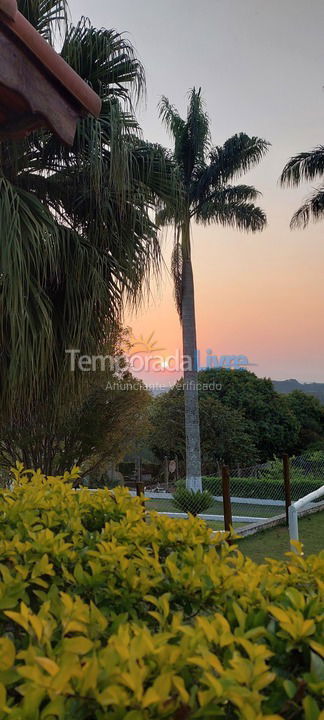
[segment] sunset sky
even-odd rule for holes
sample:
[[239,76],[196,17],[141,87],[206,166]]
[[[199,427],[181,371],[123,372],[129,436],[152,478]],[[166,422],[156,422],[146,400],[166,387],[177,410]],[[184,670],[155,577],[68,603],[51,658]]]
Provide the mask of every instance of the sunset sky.
[[[108,0],[70,0],[74,21],[82,14],[89,16],[95,25],[126,31],[145,67],[147,79],[147,103],[139,108],[138,115],[146,138],[170,146],[170,141],[158,118],[157,104],[163,93],[185,114],[187,91],[194,86],[201,86],[211,121],[213,144],[221,144],[234,133],[242,131],[268,139],[272,145],[267,157],[258,168],[244,177],[244,182],[252,183],[264,194],[260,201],[268,216],[268,228],[262,234],[248,235],[214,226],[209,228],[193,227],[193,260],[195,276],[198,344],[203,355],[208,347],[217,355],[246,355],[259,376],[269,376],[275,379],[295,378],[301,381],[324,381],[324,223],[310,226],[306,231],[289,231],[289,219],[312,187],[304,186],[297,190],[282,190],[278,184],[278,178],[285,162],[291,155],[324,142],[324,4],[322,0],[194,0],[126,0],[120,3]],[[181,333],[173,298],[172,283],[169,272],[171,235],[162,241],[166,266],[158,286],[153,285],[149,300],[136,316],[127,316],[126,323],[132,326],[134,335],[148,337],[154,331],[154,337],[166,358],[181,347]]]

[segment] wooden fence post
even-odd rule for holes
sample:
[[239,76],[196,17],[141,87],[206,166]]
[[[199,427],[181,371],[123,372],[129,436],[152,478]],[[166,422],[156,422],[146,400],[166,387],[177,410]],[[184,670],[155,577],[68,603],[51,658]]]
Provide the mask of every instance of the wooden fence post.
[[231,507],[230,486],[229,467],[222,465],[222,489],[223,499],[224,519],[224,523],[225,531],[229,531],[232,524],[232,511]]
[[140,454],[137,458],[137,482],[141,483],[142,481],[142,460]]
[[288,526],[289,522],[288,515],[288,510],[291,504],[291,492],[290,469],[290,460],[288,454],[283,454],[283,467],[284,489],[285,496],[286,518],[286,525]]
[[145,491],[144,485],[144,482],[141,481],[136,483],[136,493],[139,498],[142,494],[143,496]]
[[167,456],[165,456],[164,459],[164,482],[166,486],[166,490],[168,493],[169,487],[169,461]]
[[[144,482],[141,481],[136,483],[136,493],[138,497],[140,497],[144,498],[145,491]],[[142,503],[142,504],[144,511],[144,513],[143,518],[145,522],[145,502],[143,498]]]

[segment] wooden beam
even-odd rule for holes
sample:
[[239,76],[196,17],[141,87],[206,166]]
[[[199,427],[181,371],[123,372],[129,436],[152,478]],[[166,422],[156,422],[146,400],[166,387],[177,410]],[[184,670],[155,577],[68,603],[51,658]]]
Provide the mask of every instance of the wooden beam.
[[44,118],[40,114],[30,113],[25,113],[20,115],[6,123],[0,124],[0,140],[7,139],[14,139],[18,137],[27,132],[30,132],[43,125],[44,125]]
[[[0,83],[24,100],[29,108],[28,116],[34,115],[36,127],[46,126],[52,130],[65,142],[69,144],[73,143],[77,121],[81,111],[76,107],[54,87],[50,81],[35,64],[26,52],[7,33],[5,27],[0,25]],[[29,118],[25,133],[30,131],[30,120]],[[8,108],[10,115],[12,109]]]
[[11,19],[11,20],[15,20],[16,17],[18,13],[18,9],[16,0],[0,0],[0,11],[4,13],[4,15]]
[[[49,77],[51,84],[58,88],[58,91],[67,93],[70,102],[75,103],[79,110],[79,114],[91,114],[98,117],[101,110],[101,100],[88,83],[84,81],[72,67],[67,63],[29,22],[20,12],[17,12],[13,20],[0,13],[0,19],[4,25],[11,33],[16,43],[20,43],[25,52],[29,52],[34,63],[40,68],[41,72]],[[0,0],[0,8],[3,1],[4,0]]]

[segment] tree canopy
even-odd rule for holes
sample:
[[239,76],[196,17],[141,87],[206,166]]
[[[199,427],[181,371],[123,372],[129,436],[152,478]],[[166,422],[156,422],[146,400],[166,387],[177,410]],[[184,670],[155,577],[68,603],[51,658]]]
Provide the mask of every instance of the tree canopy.
[[141,381],[130,374],[125,361],[125,366],[115,371],[109,369],[82,374],[78,396],[68,397],[57,405],[55,393],[48,395],[46,402],[37,404],[34,409],[34,413],[27,423],[18,415],[12,419],[1,418],[0,467],[7,472],[19,460],[27,467],[40,468],[50,475],[64,472],[67,467],[80,466],[83,474],[102,471],[111,463],[117,463],[129,452],[133,452],[148,432],[148,408],[151,402],[150,394]]
[[[258,460],[258,452],[253,439],[249,433],[249,427],[242,412],[225,406],[214,392],[199,390],[199,404],[201,444],[202,470],[204,474],[214,474],[221,462],[232,466],[252,464]],[[150,416],[151,430],[149,436],[149,443],[156,456],[162,461],[165,456],[171,457],[177,455],[179,460],[180,472],[184,471],[185,451],[185,431],[184,398],[182,381],[179,381],[170,391],[157,397],[150,408]],[[199,373],[199,384],[201,377]]]
[[138,302],[151,272],[159,264],[160,252],[153,212],[157,197],[167,199],[174,173],[168,155],[160,146],[144,142],[133,108],[145,87],[144,71],[129,41],[114,30],[94,28],[88,19],[83,18],[75,25],[68,22],[68,6],[66,0],[18,0],[19,9],[49,42],[61,43],[61,55],[102,98],[102,111],[99,118],[88,117],[80,119],[73,147],[66,147],[50,132],[37,132],[18,142],[0,141],[0,295],[1,311],[0,334],[0,399],[10,412],[20,407],[22,415],[55,386],[64,385],[64,394],[73,388],[73,379],[68,372],[65,352],[66,348],[79,348],[81,352],[94,353],[104,344],[115,321],[119,321],[125,301]]
[[[299,438],[305,437],[307,422],[303,426],[303,398],[299,398],[300,406],[297,410],[297,400],[288,401],[289,396],[279,395],[274,389],[270,379],[260,378],[248,371],[242,370],[208,369],[198,373],[202,457],[203,473],[208,474],[215,472],[218,463],[224,462],[232,467],[252,465],[256,462],[264,462],[286,453],[295,454],[301,446]],[[166,455],[178,454],[180,459],[184,458],[185,440],[184,419],[183,384],[180,380],[171,390],[155,399],[151,411],[152,430],[150,437],[151,447],[161,460]],[[305,400],[312,425],[319,429],[319,415],[306,395]]]
[[300,428],[295,448],[295,454],[300,454],[305,450],[311,447],[324,447],[324,409],[317,398],[309,394],[303,393],[297,389],[286,396],[286,401],[290,410],[292,411],[299,424]]
[[[324,146],[320,145],[310,151],[302,152],[290,158],[283,170],[280,178],[282,186],[298,186],[302,183],[320,179],[324,177]],[[321,185],[312,192],[293,216],[290,224],[292,228],[305,228],[312,218],[315,222],[324,218],[324,187]]]
[[236,183],[237,178],[251,169],[260,162],[268,150],[269,144],[266,140],[240,132],[227,139],[223,145],[212,146],[209,120],[200,89],[193,88],[190,92],[186,118],[182,118],[176,109],[164,95],[160,103],[160,115],[174,142],[173,157],[181,187],[181,194],[170,196],[161,203],[161,208],[157,216],[157,222],[161,225],[175,225],[175,240],[172,259],[172,267],[178,311],[181,317],[182,281],[182,263],[190,254],[190,233],[184,233],[184,226],[192,220],[199,224],[206,225],[214,223],[225,226],[235,227],[239,230],[256,232],[263,230],[266,224],[266,214],[255,202],[261,196],[254,186]]
[[255,443],[261,463],[283,453],[289,453],[294,450],[299,428],[299,424],[283,397],[274,390],[271,379],[259,378],[252,372],[245,370],[208,369],[200,372],[200,383],[213,383],[221,385],[221,389],[217,392],[217,396],[222,404],[229,408],[240,410],[246,419],[246,429]]

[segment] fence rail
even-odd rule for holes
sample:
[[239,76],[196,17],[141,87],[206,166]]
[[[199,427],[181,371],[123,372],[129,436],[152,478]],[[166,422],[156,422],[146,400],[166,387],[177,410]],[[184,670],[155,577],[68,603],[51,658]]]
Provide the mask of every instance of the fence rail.
[[[238,522],[247,523],[255,523],[259,522],[261,523],[269,519],[268,518],[262,517],[257,517],[243,516],[232,516],[233,522],[240,523]],[[224,515],[199,514],[196,516],[208,522],[220,522],[224,520]],[[173,518],[180,518],[185,519],[188,517],[188,513],[175,512],[163,511],[158,511],[160,515],[164,515]]]
[[[231,496],[232,503],[242,504],[261,505],[268,505],[278,507],[285,507],[285,501],[268,499],[248,498]],[[173,500],[173,493],[161,491],[162,492],[146,491],[145,489],[145,497],[149,499],[166,499]],[[223,502],[223,496],[212,496],[215,502]],[[130,490],[130,495],[135,496],[137,495],[137,492]]]
[[[197,514],[216,529],[233,524],[237,530],[242,525],[254,523],[262,524],[286,511],[286,521],[288,526],[288,510],[290,506],[306,496],[308,509],[316,507],[317,491],[324,484],[324,453],[321,460],[314,460],[306,455],[290,459],[286,454],[282,459],[246,468],[231,468],[230,472],[223,466],[221,476],[203,477],[203,490],[210,492],[210,505]],[[196,514],[194,500],[192,507],[176,507],[173,501],[175,488],[168,478],[168,483],[146,486],[142,483],[140,492],[146,499],[146,511],[154,510],[161,514],[176,518],[187,517],[190,512]],[[228,498],[224,504],[224,493]]]
[[298,511],[302,509],[309,508],[311,505],[314,506],[314,502],[320,498],[324,495],[324,484],[322,487],[312,492],[290,505],[288,513],[289,525],[289,533],[292,549],[297,550],[292,544],[293,541],[299,541],[298,522]]

